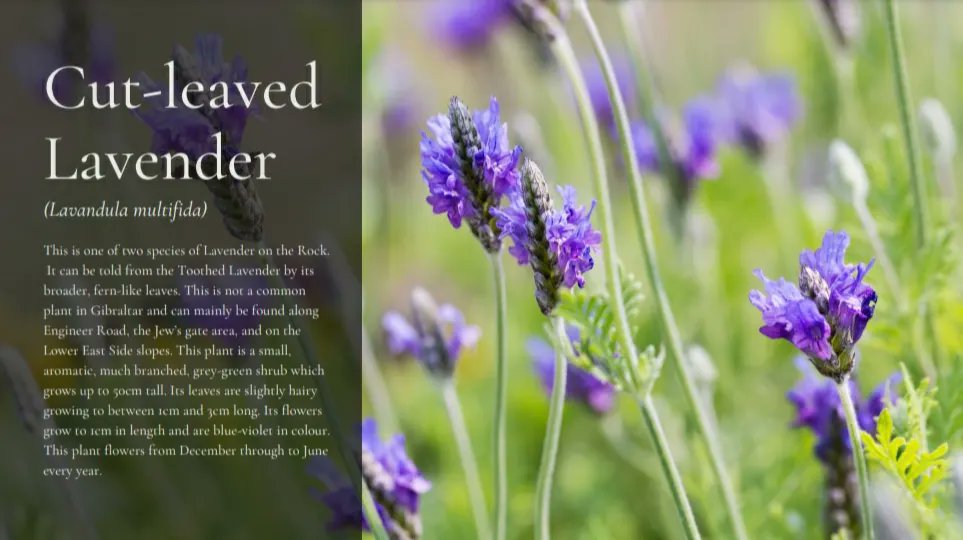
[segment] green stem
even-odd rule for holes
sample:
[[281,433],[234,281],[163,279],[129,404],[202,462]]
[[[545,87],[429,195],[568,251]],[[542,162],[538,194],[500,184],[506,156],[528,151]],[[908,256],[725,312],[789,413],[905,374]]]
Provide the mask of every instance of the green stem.
[[[928,238],[929,215],[927,193],[923,178],[917,127],[915,123],[915,116],[912,111],[911,98],[908,74],[906,67],[904,47],[895,0],[884,0],[887,31],[893,66],[898,103],[905,148],[910,167],[910,177],[914,203],[914,211],[917,223],[917,243],[919,248],[924,248]],[[941,350],[935,339],[935,323],[931,306],[927,302],[923,316],[925,327],[931,338],[932,355],[938,367],[940,363]]]
[[553,477],[555,468],[561,431],[567,382],[567,358],[570,354],[568,350],[569,339],[565,329],[565,321],[560,317],[553,317],[552,324],[559,345],[564,351],[557,351],[554,360],[554,373],[549,412],[536,487],[536,512],[534,526],[536,540],[550,540],[550,507]]
[[479,540],[488,540],[492,538],[490,527],[489,516],[479,475],[477,463],[466,426],[460,400],[452,380],[446,380],[441,383],[441,391],[464,472],[470,501],[475,520],[476,530]]
[[[351,444],[352,438],[344,435],[348,432],[343,430],[338,419],[337,409],[332,400],[332,395],[323,374],[315,377],[315,382],[318,389],[322,407],[328,419],[331,435],[335,439],[337,452],[348,473],[354,488],[356,492],[360,492],[363,484],[358,462]],[[287,312],[287,318],[290,325],[297,329],[297,336],[304,362],[308,362],[312,365],[321,367],[320,358],[310,334],[310,330],[305,326],[300,318],[292,316]],[[262,253],[261,257],[264,263],[271,268],[279,268],[265,243],[262,239],[257,244],[258,251]],[[280,273],[272,274],[269,278],[273,286],[282,290],[286,289],[287,285]],[[295,302],[286,294],[283,299],[285,305],[290,305]]]
[[380,515],[377,510],[374,500],[366,483],[362,483],[362,508],[368,524],[374,537],[378,540],[391,540],[381,519]]
[[837,384],[840,399],[844,409],[847,427],[852,447],[852,452],[856,467],[859,489],[860,508],[862,527],[862,537],[870,540],[875,539],[872,516],[870,510],[870,496],[868,486],[868,472],[861,440],[855,409],[849,387],[849,379],[847,377]]
[[700,535],[696,521],[686,495],[685,489],[680,475],[675,465],[665,434],[659,421],[658,415],[650,396],[646,396],[638,402],[654,445],[659,461],[668,484],[686,534],[686,538],[693,539],[699,539]]
[[495,460],[495,527],[497,540],[504,540],[507,533],[508,494],[507,485],[507,367],[507,297],[504,273],[500,253],[490,255],[495,285],[496,303],[496,380],[494,448]]
[[[592,178],[597,200],[596,212],[602,225],[602,236],[607,240],[606,247],[602,250],[608,293],[613,305],[616,318],[617,336],[621,350],[625,352],[626,361],[622,364],[625,380],[637,383],[638,354],[632,336],[624,304],[621,283],[618,274],[618,260],[614,222],[611,212],[612,206],[608,189],[608,182],[599,129],[589,95],[573,49],[564,28],[558,20],[548,14],[543,14],[543,22],[550,27],[551,33],[554,38],[551,43],[553,52],[567,76],[574,91],[577,108],[585,137],[593,172]],[[607,77],[611,76],[611,63],[604,68],[608,71]],[[634,164],[634,157],[625,161]]]
[[918,134],[912,109],[908,75],[906,67],[904,48],[895,0],[884,0],[887,31],[894,72],[894,78],[905,148],[910,167],[910,177],[914,203],[914,208],[917,225],[917,236],[918,244],[921,248],[926,242],[928,230],[928,207],[920,157]]
[[[575,7],[587,30],[605,79],[619,131],[619,141],[624,165],[629,173],[629,184],[636,222],[637,233],[640,240],[647,273],[656,298],[659,313],[669,344],[669,348],[682,384],[686,398],[693,411],[699,434],[705,444],[712,467],[723,494],[723,499],[736,539],[745,540],[747,536],[734,489],[728,475],[719,444],[700,402],[685,358],[683,345],[659,271],[654,240],[640,174],[632,145],[631,131],[624,101],[619,90],[612,64],[595,22],[584,0],[576,0]],[[614,236],[609,234],[610,243]]]
[[622,31],[632,64],[635,68],[637,98],[642,117],[654,136],[657,148],[661,173],[666,181],[677,183],[683,181],[678,176],[678,169],[673,167],[669,141],[655,113],[660,100],[655,83],[649,75],[651,65],[645,51],[644,40],[640,28],[639,17],[636,11],[636,4],[642,3],[635,0],[618,1],[619,19]]

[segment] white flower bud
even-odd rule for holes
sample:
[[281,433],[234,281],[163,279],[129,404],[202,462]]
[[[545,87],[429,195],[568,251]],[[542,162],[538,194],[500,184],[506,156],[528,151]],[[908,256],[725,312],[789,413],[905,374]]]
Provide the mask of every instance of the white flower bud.
[[921,102],[919,109],[919,121],[923,139],[928,149],[939,159],[951,160],[956,150],[956,136],[952,121],[943,105],[937,99],[927,98]]
[[853,149],[841,140],[836,139],[830,146],[829,153],[829,172],[832,183],[846,190],[854,203],[865,202],[869,191],[869,180],[864,166]]

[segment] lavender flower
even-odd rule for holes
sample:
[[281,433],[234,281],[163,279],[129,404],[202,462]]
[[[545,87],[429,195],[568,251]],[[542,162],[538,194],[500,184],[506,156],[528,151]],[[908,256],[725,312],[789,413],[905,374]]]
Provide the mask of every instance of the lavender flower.
[[412,318],[411,322],[398,312],[390,311],[383,316],[382,325],[390,352],[395,355],[409,355],[415,358],[432,374],[446,379],[451,377],[462,350],[474,346],[481,333],[477,326],[467,325],[461,312],[452,305],[447,304],[437,307],[428,293],[422,289],[415,289],[412,294]]
[[[615,403],[616,387],[598,378],[593,374],[578,367],[567,362],[566,398],[584,403],[596,414],[602,415],[611,410]],[[554,386],[555,358],[556,352],[553,347],[543,340],[536,338],[528,340],[527,349],[533,361],[534,368],[546,392],[551,395]],[[570,326],[566,329],[574,345],[578,340],[578,330]]]
[[507,135],[507,125],[500,122],[500,109],[496,98],[491,98],[488,110],[471,113],[457,97],[452,97],[448,116],[437,115],[429,119],[428,127],[434,138],[423,132],[421,144],[422,175],[429,189],[429,195],[426,199],[436,214],[446,214],[452,226],[459,229],[463,220],[467,221],[471,230],[489,253],[497,253],[501,246],[498,229],[491,215],[491,209],[499,207],[502,197],[517,186],[519,175],[516,169],[522,148],[510,146]]
[[[406,453],[404,436],[399,433],[386,442],[380,439],[375,421],[369,418],[361,423],[361,466],[363,480],[371,492],[378,513],[390,537],[402,540],[415,540],[421,537],[422,529],[419,513],[420,497],[431,488],[431,484],[420,472]],[[356,527],[368,531],[370,527],[362,511],[361,502],[347,479],[335,469],[329,461],[320,459],[312,462],[308,471],[325,484],[328,491],[316,495],[332,511],[332,518],[327,526],[330,531],[349,527]]]
[[[802,427],[810,429],[816,437],[815,454],[825,467],[827,492],[825,514],[829,534],[844,528],[852,530],[860,524],[857,480],[853,468],[852,447],[838,390],[832,381],[817,377],[803,359],[798,358],[796,364],[804,376],[795,387],[787,393],[788,400],[795,406],[797,415],[792,425],[797,428]],[[894,386],[901,378],[897,372],[879,385],[864,402],[860,398],[855,379],[848,380],[860,429],[870,433],[876,433],[876,419],[887,404],[893,403],[896,398]]]
[[562,210],[554,210],[544,177],[535,163],[527,159],[522,167],[522,188],[510,195],[511,203],[506,209],[493,208],[492,213],[497,219],[497,227],[501,232],[500,238],[510,237],[514,246],[508,250],[521,265],[529,264],[534,271],[536,286],[536,300],[542,312],[547,315],[551,314],[557,304],[560,287],[584,286],[584,273],[594,268],[593,253],[601,242],[601,234],[592,227],[590,219],[595,205],[594,199],[589,208],[577,205],[575,189],[569,186],[559,188],[563,198]]
[[[689,200],[699,180],[716,178],[720,172],[717,157],[719,122],[719,115],[708,98],[696,98],[688,103],[683,112],[683,129],[675,131],[671,130],[668,125],[663,126],[663,130],[668,133],[670,157],[672,161],[671,167],[676,181],[672,185],[674,195],[677,202],[683,204]],[[637,162],[642,170],[654,174],[662,172],[659,153],[655,136],[645,123],[637,121],[631,124],[633,141]]]
[[[61,2],[61,9],[55,36],[49,41],[20,47],[14,51],[14,68],[23,82],[30,90],[46,100],[46,80],[53,71],[62,66],[78,66],[84,69],[84,81],[104,84],[111,81],[115,70],[115,49],[112,30],[104,23],[92,20],[84,2],[65,0]],[[52,90],[53,97],[60,103],[68,104],[79,89],[79,80],[61,76],[55,79]]]
[[791,75],[783,73],[771,74],[760,74],[750,67],[741,66],[729,70],[718,83],[717,96],[720,103],[720,112],[723,117],[722,129],[728,141],[742,147],[752,156],[757,158],[765,154],[768,147],[785,136],[801,115],[801,105],[794,79]]
[[805,354],[820,373],[841,382],[855,366],[854,348],[874,313],[877,295],[871,286],[863,282],[865,276],[874,263],[851,265],[843,261],[850,237],[844,232],[827,231],[820,248],[814,252],[807,250],[800,255],[800,274],[798,286],[781,278],[777,281],[771,281],[758,269],[754,272],[764,283],[766,293],[754,289],[749,296],[750,302],[762,312],[764,324],[759,331],[771,339],[787,339]]
[[454,49],[461,52],[477,51],[487,45],[498,31],[513,20],[513,0],[438,0],[434,6],[430,18],[440,40]]
[[[144,105],[134,113],[153,130],[153,152],[158,153],[185,153],[194,160],[216,148],[215,133],[221,133],[223,137],[222,145],[226,160],[238,153],[246,124],[252,110],[243,106],[235,83],[247,81],[247,68],[239,56],[230,63],[223,61],[221,37],[214,35],[201,35],[196,38],[195,49],[193,54],[178,45],[173,51],[175,90],[177,94],[190,82],[200,82],[205,89],[215,82],[226,82],[229,106],[215,108],[210,106],[211,96],[203,92],[189,94],[195,108],[181,107],[167,107],[169,90],[166,85],[159,85],[143,74],[138,78],[145,93]],[[263,207],[253,183],[230,179],[226,181],[203,182],[211,192],[229,233],[240,240],[259,241],[263,238]],[[146,97],[151,92],[158,92],[154,97]],[[208,159],[207,166],[214,166]]]
[[[214,149],[213,135],[217,132],[224,132],[224,145],[232,155],[237,152],[242,140],[245,127],[252,110],[243,106],[234,82],[247,82],[247,68],[243,60],[237,55],[230,63],[223,61],[222,37],[211,34],[197,35],[193,54],[180,46],[176,46],[172,55],[175,62],[175,91],[179,97],[186,83],[198,81],[207,89],[213,82],[225,82],[229,90],[228,98],[232,106],[213,108],[209,106],[210,96],[199,92],[189,94],[192,104],[201,108],[168,107],[169,91],[167,85],[156,83],[143,73],[139,78],[145,94],[144,106],[134,112],[154,131],[153,151],[157,153],[184,152],[194,159]],[[161,92],[151,97],[145,96],[154,91]]]

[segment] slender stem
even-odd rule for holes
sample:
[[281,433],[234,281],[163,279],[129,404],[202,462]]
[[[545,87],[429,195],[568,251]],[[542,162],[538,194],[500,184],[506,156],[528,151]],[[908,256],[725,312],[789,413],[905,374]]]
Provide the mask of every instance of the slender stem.
[[[927,193],[924,183],[917,128],[912,110],[910,89],[903,42],[895,0],[884,0],[887,31],[892,59],[900,115],[906,154],[910,167],[910,175],[917,226],[917,241],[919,249],[926,245],[928,237],[929,215]],[[933,357],[938,365],[942,351],[935,339],[935,324],[932,310],[928,303],[924,308],[923,317],[926,330],[930,335]]]
[[[623,365],[626,380],[636,381],[635,370],[639,362],[636,348],[633,341],[623,301],[620,281],[618,277],[618,260],[614,222],[610,211],[612,207],[608,190],[608,183],[599,129],[589,97],[574,51],[561,23],[545,14],[545,23],[550,25],[554,38],[552,42],[552,49],[568,78],[573,89],[593,171],[593,182],[597,199],[597,210],[602,226],[602,237],[608,239],[603,253],[608,293],[613,302],[617,326],[617,336],[621,349],[626,352],[626,361]],[[607,78],[612,76],[611,63],[602,69],[608,70]],[[634,164],[634,157],[625,161]]]
[[914,208],[917,225],[917,238],[920,248],[926,243],[928,231],[928,206],[923,178],[917,130],[912,112],[911,98],[902,37],[895,0],[884,0],[887,31],[894,72],[894,79],[906,153],[910,168],[910,177],[914,202]]
[[553,317],[552,324],[559,344],[564,351],[558,351],[555,355],[553,384],[550,401],[550,405],[537,482],[536,492],[535,539],[540,540],[550,540],[550,507],[553,479],[561,431],[567,382],[567,358],[571,353],[567,350],[569,340],[562,317]]
[[441,383],[441,391],[464,471],[469,497],[474,515],[476,530],[479,540],[488,540],[492,538],[488,511],[475,457],[466,425],[459,397],[452,380],[446,380]]
[[[336,441],[336,450],[347,471],[356,492],[360,492],[362,488],[361,472],[351,443],[352,439],[346,435],[346,431],[341,427],[336,408],[332,400],[332,395],[324,376],[319,374],[315,379],[315,383],[318,388],[322,407],[328,419],[331,435]],[[292,316],[288,312],[287,317],[289,323],[298,330],[298,342],[303,356],[302,360],[314,366],[321,366],[320,358],[310,334],[310,330],[305,326],[300,318]],[[263,240],[257,243],[257,248],[264,263],[271,268],[278,268],[277,264]],[[287,289],[287,285],[280,273],[273,273],[269,278],[273,285],[281,290]],[[286,295],[282,298],[287,306],[293,303],[292,299]]]
[[491,254],[491,259],[495,285],[497,313],[496,318],[496,380],[494,448],[495,462],[495,527],[497,540],[504,540],[507,533],[508,492],[507,487],[507,412],[506,408],[507,394],[507,297],[504,272],[500,254]]
[[617,83],[612,64],[598,29],[584,0],[576,0],[575,9],[584,23],[603,72],[618,127],[623,163],[629,173],[629,184],[636,222],[637,233],[640,240],[647,273],[654,291],[659,312],[671,353],[684,390],[684,395],[693,411],[699,434],[706,446],[713,470],[722,491],[724,502],[736,539],[744,540],[748,537],[739,509],[739,505],[721,453],[717,438],[701,405],[685,358],[682,340],[659,272],[654,239],[640,174],[631,141],[631,133],[626,108]]
[[678,169],[673,166],[668,139],[655,113],[658,109],[660,100],[655,83],[650,75],[651,65],[645,51],[645,46],[636,5],[642,2],[635,0],[618,1],[619,19],[623,34],[636,77],[636,92],[641,115],[654,136],[657,148],[661,173],[665,180],[672,182],[683,182],[678,176]]
[[638,402],[654,445],[658,457],[684,527],[686,537],[690,539],[696,539],[701,538],[696,521],[686,495],[685,489],[680,475],[675,465],[665,434],[659,421],[657,412],[650,396],[646,396]]
[[369,334],[362,323],[361,334],[361,350],[362,384],[371,405],[374,410],[374,415],[387,432],[393,433],[399,431],[399,424],[392,405],[388,387],[374,354]]
[[868,472],[861,440],[855,409],[849,387],[849,380],[847,376],[843,381],[837,383],[838,393],[844,409],[848,431],[851,443],[853,456],[855,462],[859,488],[860,507],[862,526],[862,537],[870,540],[875,539],[872,516],[870,510],[870,496],[868,486]]
[[363,482],[361,495],[362,499],[362,508],[364,515],[374,537],[378,540],[390,540],[389,536],[385,529],[385,525],[382,521],[371,493],[366,483]]

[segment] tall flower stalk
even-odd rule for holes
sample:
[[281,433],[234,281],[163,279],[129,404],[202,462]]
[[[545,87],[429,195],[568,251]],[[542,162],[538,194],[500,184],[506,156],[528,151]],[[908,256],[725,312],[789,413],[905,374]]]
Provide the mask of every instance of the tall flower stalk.
[[590,220],[595,205],[587,209],[576,202],[574,188],[569,186],[560,188],[564,201],[562,210],[555,209],[545,180],[539,168],[530,160],[526,160],[521,169],[521,182],[518,189],[509,194],[511,203],[507,208],[493,210],[501,239],[510,238],[514,244],[509,251],[520,265],[529,265],[533,272],[535,285],[535,300],[542,313],[549,319],[563,354],[556,354],[548,420],[536,488],[535,538],[546,539],[550,537],[550,505],[553,479],[561,431],[567,385],[566,358],[572,356],[564,321],[556,312],[561,290],[584,286],[584,274],[594,267],[593,254],[602,240],[599,232],[592,227]]
[[457,229],[464,221],[491,259],[495,288],[496,312],[496,376],[494,452],[495,539],[503,540],[507,533],[508,494],[507,483],[507,298],[504,274],[500,256],[501,244],[493,210],[499,208],[503,196],[515,188],[518,181],[517,163],[521,154],[521,147],[510,147],[507,135],[507,125],[501,123],[499,104],[493,97],[487,110],[471,112],[457,97],[452,97],[447,115],[437,115],[429,119],[428,126],[431,136],[423,132],[421,144],[422,175],[429,190],[426,200],[436,214],[446,214],[451,225]]
[[799,258],[800,272],[797,285],[781,278],[777,281],[769,280],[759,269],[754,273],[764,284],[765,293],[754,289],[749,296],[750,302],[762,312],[763,325],[759,332],[772,339],[785,339],[801,350],[820,374],[832,380],[836,385],[848,429],[859,484],[861,527],[862,537],[874,539],[865,457],[859,435],[860,427],[850,391],[851,377],[856,365],[856,345],[875,312],[877,292],[863,280],[874,263],[849,265],[843,260],[850,241],[847,233],[827,231],[819,250],[803,251]]
[[[700,403],[686,360],[682,340],[659,272],[654,239],[640,173],[632,145],[631,130],[625,104],[621,96],[609,56],[598,29],[585,1],[575,0],[575,11],[582,20],[587,30],[594,50],[605,76],[618,127],[623,159],[629,174],[629,184],[636,222],[636,229],[641,245],[647,273],[652,286],[665,333],[668,339],[669,349],[682,383],[684,394],[694,414],[699,435],[706,446],[712,467],[723,494],[723,499],[734,534],[740,540],[748,538],[734,489],[728,475],[717,437],[712,428],[707,415]],[[651,402],[645,402],[642,407],[651,406]]]
[[[554,13],[538,2],[526,1],[521,4],[527,17],[550,46],[572,87],[591,165],[593,186],[597,199],[597,210],[603,236],[609,239],[607,246],[602,250],[606,285],[614,316],[615,335],[624,359],[619,366],[625,380],[637,380],[630,368],[639,366],[639,355],[633,339],[623,297],[615,239],[615,230],[605,162],[603,155],[600,131],[590,97],[576,56],[563,25]],[[701,538],[682,483],[661,428],[650,425],[650,431],[678,511],[688,538]],[[631,147],[631,140],[626,135],[628,131],[623,101],[613,100],[618,109],[622,141]],[[642,399],[639,403],[646,421],[650,424],[658,417],[650,399]],[[606,57],[606,62],[601,62],[611,95],[613,85],[617,85],[612,68]],[[634,170],[637,166],[631,148],[624,158],[625,163]]]
[[903,40],[895,0],[883,0],[888,40],[890,48],[892,67],[894,71],[894,80],[906,154],[909,165],[909,172],[913,197],[918,246],[922,247],[928,238],[929,214],[927,192],[924,184],[918,134],[912,109],[912,101],[906,64]]
[[[883,0],[885,7],[885,18],[900,117],[906,154],[909,165],[909,171],[914,203],[914,212],[917,228],[917,247],[922,250],[929,238],[930,215],[927,191],[923,176],[922,163],[918,131],[912,109],[912,102],[902,34],[895,0]],[[941,352],[936,337],[935,322],[931,305],[924,303],[921,307],[923,323],[930,337],[932,354],[935,362],[939,366]]]
[[416,358],[438,385],[452,430],[465,476],[466,485],[475,521],[476,531],[480,539],[487,540],[492,537],[488,511],[478,471],[477,463],[466,426],[461,404],[454,383],[454,371],[462,350],[475,345],[480,334],[478,327],[465,324],[462,314],[451,304],[437,306],[431,296],[423,289],[417,288],[411,294],[412,317],[410,321],[398,312],[389,312],[384,315],[382,324],[387,338],[388,347],[394,355],[409,355]]

